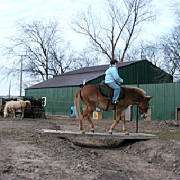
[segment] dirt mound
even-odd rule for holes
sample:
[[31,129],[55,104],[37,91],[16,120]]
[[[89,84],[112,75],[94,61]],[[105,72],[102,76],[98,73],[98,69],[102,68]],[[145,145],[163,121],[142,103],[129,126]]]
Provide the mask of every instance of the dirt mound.
[[[129,140],[124,142],[121,146],[114,148],[87,148],[74,145],[73,143],[63,138],[60,138],[55,135],[40,134],[36,133],[36,129],[55,129],[78,130],[78,122],[73,119],[54,119],[26,119],[22,120],[0,119],[0,179],[99,179],[161,179],[179,179],[180,172],[179,165],[179,149],[180,145],[179,136],[179,127],[172,125],[172,122],[144,121],[139,121],[139,131],[146,133],[148,132],[159,136],[159,139],[156,139],[144,141],[137,141]],[[95,121],[95,130],[99,132],[107,131],[113,121]],[[135,131],[135,122],[128,122],[127,126],[131,133]],[[121,131],[121,124],[119,124],[116,129],[117,132]],[[85,123],[86,130],[89,126]]]

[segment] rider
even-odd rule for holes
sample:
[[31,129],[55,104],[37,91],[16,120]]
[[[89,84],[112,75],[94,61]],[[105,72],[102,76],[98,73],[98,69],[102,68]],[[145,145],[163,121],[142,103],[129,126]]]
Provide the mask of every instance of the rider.
[[105,83],[110,87],[114,89],[114,94],[112,99],[112,103],[115,104],[119,103],[118,98],[120,94],[120,84],[123,83],[123,79],[121,78],[120,77],[118,73],[118,61],[116,60],[111,60],[110,63],[110,65],[108,69],[106,70],[105,75]]

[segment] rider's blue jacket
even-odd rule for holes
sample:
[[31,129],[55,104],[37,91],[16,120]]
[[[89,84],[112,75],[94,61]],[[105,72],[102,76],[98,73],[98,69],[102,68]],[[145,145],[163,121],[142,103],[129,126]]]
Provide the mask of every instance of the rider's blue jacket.
[[116,83],[118,84],[123,83],[123,79],[119,76],[118,71],[118,69],[116,65],[110,65],[110,67],[106,70],[105,75],[106,73],[105,78],[105,83],[117,82]]

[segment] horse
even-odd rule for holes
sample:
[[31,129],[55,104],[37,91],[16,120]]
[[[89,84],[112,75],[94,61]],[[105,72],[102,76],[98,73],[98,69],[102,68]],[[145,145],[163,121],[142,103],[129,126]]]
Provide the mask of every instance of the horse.
[[[90,128],[90,131],[94,132],[94,125],[90,117],[90,116],[96,108],[98,108],[102,110],[115,110],[115,119],[109,130],[109,132],[111,135],[115,127],[119,122],[121,117],[121,114],[126,110],[129,105],[136,105],[139,107],[139,111],[142,117],[147,117],[147,113],[149,106],[149,102],[152,97],[150,96],[145,96],[146,92],[140,88],[127,86],[123,87],[124,91],[124,98],[119,100],[121,101],[116,105],[112,104],[112,100],[108,97],[102,95],[99,89],[99,85],[97,84],[89,84],[78,90],[75,95],[74,102],[75,109],[76,115],[79,120],[79,129],[81,133],[85,133],[83,126],[82,121],[85,117],[88,120]],[[122,121],[122,128],[124,133],[128,135],[129,134],[125,127],[125,118],[123,118]],[[82,106],[82,110],[80,110],[80,99]]]
[[22,113],[21,118],[22,120],[24,117],[24,112],[26,107],[32,108],[31,107],[31,102],[27,100],[28,101],[19,100],[21,101],[10,101],[6,102],[4,109],[4,117],[8,117],[7,116],[8,109],[11,113],[13,118],[15,118],[15,111],[19,109],[20,109]]

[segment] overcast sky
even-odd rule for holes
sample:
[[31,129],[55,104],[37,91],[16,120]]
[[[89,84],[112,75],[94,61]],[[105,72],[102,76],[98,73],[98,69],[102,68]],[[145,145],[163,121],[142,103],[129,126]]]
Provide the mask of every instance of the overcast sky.
[[[100,8],[102,8],[103,0],[0,0],[0,22],[1,26],[0,31],[0,45],[8,44],[7,38],[12,36],[16,36],[16,25],[18,21],[22,21],[27,23],[35,20],[52,19],[56,19],[60,25],[60,27],[63,27],[63,32],[67,40],[71,42],[72,46],[80,51],[84,47],[85,43],[84,43],[84,38],[81,39],[81,37],[73,32],[70,27],[70,23],[73,16],[75,16],[78,11],[85,9],[90,5],[98,10]],[[173,16],[172,7],[172,0],[153,0],[153,10],[157,13],[156,21],[150,23],[145,26],[142,37],[147,40],[155,40],[158,36],[169,32],[173,26],[175,21]],[[0,79],[0,95],[8,95],[9,87],[9,79]],[[19,85],[18,87],[19,80],[17,79],[11,82],[11,94],[15,95],[19,95]],[[4,63],[8,63],[0,54],[0,63],[1,61],[0,69]],[[83,42],[79,44],[77,47],[77,42]]]

